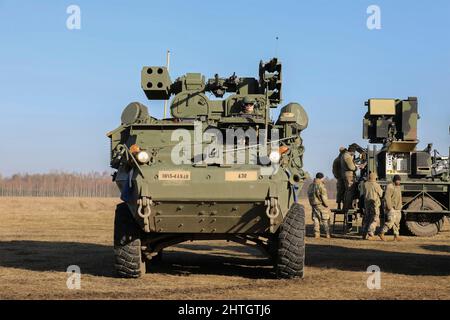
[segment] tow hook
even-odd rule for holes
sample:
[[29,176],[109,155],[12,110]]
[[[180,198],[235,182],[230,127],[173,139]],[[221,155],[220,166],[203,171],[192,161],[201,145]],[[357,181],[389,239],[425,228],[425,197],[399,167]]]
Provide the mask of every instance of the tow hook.
[[137,212],[140,217],[145,220],[146,219],[151,216],[151,206],[153,205],[153,201],[147,197],[143,197],[137,200],[138,208]]
[[266,200],[265,199],[266,210],[266,214],[267,216],[270,220],[270,232],[273,233],[275,232],[275,224],[276,226],[275,219],[279,217],[280,211],[278,205],[278,199],[276,198],[271,198]]

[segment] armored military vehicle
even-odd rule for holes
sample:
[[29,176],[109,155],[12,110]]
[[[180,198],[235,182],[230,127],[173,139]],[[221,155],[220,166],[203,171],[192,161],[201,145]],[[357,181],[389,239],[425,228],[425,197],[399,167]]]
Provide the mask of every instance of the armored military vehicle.
[[[357,149],[361,155],[360,161],[368,164],[361,173],[363,180],[371,172],[377,172],[380,184],[385,187],[391,181],[394,175],[400,175],[402,179],[401,183],[403,202],[402,228],[414,235],[424,237],[430,237],[439,233],[445,221],[445,216],[450,214],[450,198],[449,157],[440,155],[429,143],[424,150],[418,150],[417,146],[419,142],[418,138],[417,125],[419,117],[418,110],[418,99],[410,96],[407,100],[391,99],[370,99],[365,104],[368,109],[363,121],[363,139],[367,139],[371,145],[366,149],[359,147]],[[378,150],[376,144],[381,144],[382,149]]]
[[305,222],[304,209],[298,202],[298,195],[307,174],[303,170],[303,157],[304,149],[301,133],[308,125],[307,113],[299,103],[290,103],[281,108],[277,121],[272,121],[270,111],[280,105],[282,97],[282,64],[275,58],[267,62],[259,62],[259,78],[231,76],[224,78],[217,76],[207,80],[199,73],[188,73],[172,81],[166,67],[160,66],[143,67],[141,74],[141,86],[148,100],[169,100],[171,117],[159,120],[151,116],[147,107],[137,102],[130,103],[123,111],[120,126],[107,134],[111,141],[111,166],[116,170],[112,177],[119,188],[123,202],[116,207],[114,235],[115,269],[120,277],[140,277],[148,264],[159,258],[163,249],[185,241],[200,240],[224,240],[257,246],[263,249],[274,262],[276,277],[281,278],[303,277]]

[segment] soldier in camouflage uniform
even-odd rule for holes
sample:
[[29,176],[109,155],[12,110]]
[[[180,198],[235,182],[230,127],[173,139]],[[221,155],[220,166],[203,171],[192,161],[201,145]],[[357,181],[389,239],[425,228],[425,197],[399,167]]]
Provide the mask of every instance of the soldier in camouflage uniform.
[[384,198],[385,200],[385,208],[387,215],[387,220],[384,225],[379,235],[379,236],[384,242],[385,240],[384,234],[392,228],[394,233],[394,241],[400,241],[402,240],[399,235],[400,227],[401,214],[402,204],[402,196],[400,184],[401,184],[401,177],[398,175],[394,175],[393,182],[388,185],[386,189]]
[[349,146],[349,148],[345,151],[341,157],[341,171],[342,177],[344,181],[345,190],[344,201],[343,209],[346,211],[352,208],[352,204],[354,196],[355,190],[354,185],[355,187],[355,183],[356,173],[357,167],[354,161],[354,157],[356,149],[354,146]]
[[[344,194],[343,205],[343,209],[346,215],[348,210],[353,208],[353,200],[357,191],[356,184],[356,173],[357,167],[354,161],[356,147],[351,144],[341,157],[341,172],[344,183],[345,190]],[[353,216],[349,214],[346,228],[351,231],[353,223],[352,225]]]
[[343,176],[342,177],[341,160],[342,156],[346,150],[344,147],[340,147],[339,150],[339,156],[334,159],[332,167],[332,172],[336,180],[336,197],[337,209],[341,209],[341,205],[344,200],[345,190],[345,186]]
[[377,178],[376,173],[369,173],[369,180],[363,184],[364,203],[365,211],[365,216],[363,228],[363,239],[368,240],[374,240],[375,232],[379,222],[380,213],[381,199],[383,195],[383,191],[380,185],[376,182]]
[[313,182],[308,189],[308,197],[310,204],[312,208],[312,214],[314,225],[315,238],[320,238],[320,226],[322,225],[326,235],[326,238],[330,238],[330,210],[328,206],[328,200],[327,191],[323,182],[324,178],[323,174],[319,172]]

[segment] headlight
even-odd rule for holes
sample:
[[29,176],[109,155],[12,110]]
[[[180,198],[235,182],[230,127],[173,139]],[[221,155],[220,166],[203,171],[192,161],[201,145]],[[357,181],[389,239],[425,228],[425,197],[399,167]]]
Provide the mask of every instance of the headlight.
[[141,151],[137,153],[136,157],[137,161],[141,164],[145,164],[149,162],[150,158],[148,153],[144,151]]
[[269,158],[272,164],[273,163],[278,163],[280,161],[280,157],[281,157],[279,152],[277,151],[272,151],[269,156]]

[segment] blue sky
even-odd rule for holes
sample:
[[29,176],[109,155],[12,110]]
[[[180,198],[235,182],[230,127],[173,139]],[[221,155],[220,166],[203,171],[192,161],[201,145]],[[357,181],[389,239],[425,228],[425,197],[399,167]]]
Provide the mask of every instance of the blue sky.
[[[450,0],[418,1],[343,0],[338,1],[163,1],[25,1],[0,0],[0,173],[5,176],[17,172],[44,172],[55,170],[86,172],[109,170],[108,143],[105,133],[119,125],[121,111],[130,101],[139,101],[149,106],[151,115],[162,116],[162,102],[147,101],[140,87],[140,71],[143,65],[161,65],[165,63],[165,50],[172,51],[171,70],[172,79],[187,72],[200,72],[211,78],[214,74],[256,76],[259,60],[267,60],[277,53],[284,65],[284,102],[299,101],[309,113],[310,126],[303,134],[306,146],[305,165],[310,174],[320,170],[330,175],[330,166],[339,146],[353,142],[365,143],[361,138],[364,101],[371,97],[394,98],[418,97],[420,114],[419,133],[422,146],[431,141],[443,153],[448,153],[450,114]],[[377,4],[381,10],[382,30],[367,30],[367,6]],[[67,7],[76,3],[81,9],[81,30],[66,29]]]

